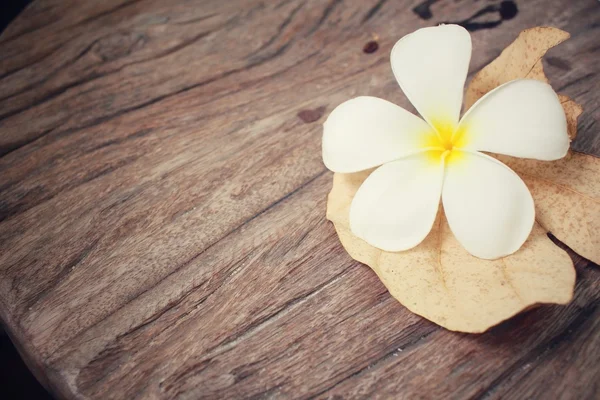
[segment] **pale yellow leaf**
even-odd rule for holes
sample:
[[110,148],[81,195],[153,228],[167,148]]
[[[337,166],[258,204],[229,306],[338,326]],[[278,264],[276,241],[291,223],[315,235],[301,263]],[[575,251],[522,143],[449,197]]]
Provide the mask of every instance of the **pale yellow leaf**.
[[527,75],[523,78],[531,79],[535,79],[546,83],[549,83],[544,71],[542,59],[541,61],[541,57],[534,65]]
[[544,303],[566,304],[571,300],[575,278],[575,274],[570,257],[549,240],[544,229],[536,224],[531,236],[520,250],[511,256],[492,261],[479,259],[466,252],[453,236],[441,211],[432,231],[422,244],[408,251],[400,252],[384,252],[355,237],[350,231],[348,220],[350,204],[356,191],[371,171],[353,174],[335,174],[333,188],[328,199],[327,216],[334,224],[341,242],[351,257],[370,266],[377,274],[393,296],[410,310],[450,330],[474,333],[482,332],[504,320],[535,304]]
[[567,122],[568,133],[571,140],[575,139],[577,132],[577,124],[579,116],[582,114],[583,110],[582,106],[575,102],[566,95],[558,95],[562,106],[565,111]]

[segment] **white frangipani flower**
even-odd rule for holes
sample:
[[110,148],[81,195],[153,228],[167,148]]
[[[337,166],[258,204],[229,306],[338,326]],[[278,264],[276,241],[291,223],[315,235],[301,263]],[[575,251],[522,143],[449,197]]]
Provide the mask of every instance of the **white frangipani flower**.
[[564,157],[569,147],[566,118],[557,96],[548,84],[533,80],[515,80],[496,88],[483,97],[459,119],[471,51],[471,35],[463,28],[455,24],[420,29],[398,41],[391,52],[391,63],[394,74],[404,93],[425,120],[389,102],[375,97],[359,97],[345,102],[332,111],[324,125],[323,144],[323,159],[326,166],[334,172],[351,173],[379,166],[364,182],[353,199],[350,211],[350,226],[353,233],[375,247],[388,251],[401,251],[417,246],[429,233],[435,220],[441,199],[450,228],[463,247],[475,256],[487,259],[503,257],[518,250],[530,234],[535,216],[533,200],[527,187],[518,175],[507,166],[481,151],[542,160],[554,160]]

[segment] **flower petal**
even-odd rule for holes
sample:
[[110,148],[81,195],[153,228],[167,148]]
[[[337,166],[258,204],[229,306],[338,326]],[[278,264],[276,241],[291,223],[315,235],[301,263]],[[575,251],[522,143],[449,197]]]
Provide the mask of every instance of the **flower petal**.
[[360,171],[374,167],[419,151],[424,137],[431,129],[425,121],[396,105],[380,98],[364,96],[352,99],[341,104],[334,109],[324,124],[323,143],[323,161],[330,170],[344,173]]
[[558,97],[549,84],[535,80],[523,79],[509,82],[493,90],[480,99],[464,116],[460,123],[459,131],[464,132],[461,148],[480,151],[486,151],[518,157],[545,160],[554,160],[566,156],[569,146],[566,117]]
[[535,215],[533,199],[527,187],[517,174],[501,162],[481,153],[460,152],[460,157],[448,163],[445,175],[442,197],[444,209],[450,228],[463,247],[473,255],[485,259],[494,259],[511,254],[518,250],[530,234],[534,221]]
[[372,245],[386,251],[399,251],[409,249],[419,244],[429,233],[436,217],[439,205],[443,179],[443,161],[434,164],[425,152],[383,165],[374,171],[359,188],[352,202],[350,210],[350,228],[355,235]]
[[468,70],[471,54],[471,39],[469,34],[464,28],[457,25],[442,25],[419,29],[413,33],[405,36],[396,43],[391,53],[391,63],[394,74],[404,93],[422,116],[433,126],[448,125],[454,127],[458,124],[462,102],[464,86]]

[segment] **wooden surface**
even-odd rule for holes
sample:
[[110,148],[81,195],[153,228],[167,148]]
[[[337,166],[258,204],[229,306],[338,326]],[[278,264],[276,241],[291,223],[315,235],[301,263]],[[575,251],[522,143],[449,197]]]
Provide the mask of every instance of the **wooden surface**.
[[526,27],[551,24],[571,32],[572,39],[550,52],[544,65],[556,91],[569,95],[585,107],[574,148],[600,156],[599,3],[595,0],[518,1],[517,15],[500,15],[499,1],[426,1],[357,0],[265,1],[107,0],[101,1],[37,0],[0,36],[0,317],[34,372],[58,397],[87,399],[180,398],[379,398],[592,399],[600,397],[600,268],[575,255],[578,277],[575,300],[567,307],[547,306],[525,313],[480,336],[451,333],[407,311],[388,294],[373,272],[346,255],[324,213],[332,176],[321,163],[321,122],[338,103],[358,94],[375,95],[409,107],[393,77],[388,56],[394,41],[415,29],[447,21],[467,21],[474,30],[471,75],[492,59]]

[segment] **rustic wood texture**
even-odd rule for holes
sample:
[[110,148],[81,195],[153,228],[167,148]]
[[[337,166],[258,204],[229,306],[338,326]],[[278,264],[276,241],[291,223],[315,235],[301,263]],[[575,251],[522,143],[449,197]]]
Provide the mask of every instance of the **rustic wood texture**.
[[[179,398],[380,398],[591,399],[600,397],[600,268],[575,255],[578,278],[575,299],[568,307],[546,306],[529,311],[479,336],[451,333],[407,311],[389,295],[372,270],[347,256],[325,216],[325,201],[333,178],[320,161],[321,122],[336,105],[357,94],[375,95],[410,107],[393,78],[388,57],[394,41],[415,29],[443,22],[466,21],[474,30],[471,74],[493,59],[525,27],[554,25],[571,33],[571,39],[548,54],[544,66],[554,88],[584,105],[574,148],[600,156],[599,3],[595,0],[517,1],[517,15],[500,15],[498,1],[274,0],[193,0],[36,0],[0,37],[0,318],[35,373],[58,397],[88,399]],[[469,18],[484,8],[490,12]]]

